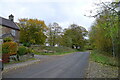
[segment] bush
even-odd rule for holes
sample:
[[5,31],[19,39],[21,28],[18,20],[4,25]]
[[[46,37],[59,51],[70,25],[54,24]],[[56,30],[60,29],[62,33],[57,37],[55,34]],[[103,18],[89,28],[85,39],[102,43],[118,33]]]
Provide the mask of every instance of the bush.
[[24,46],[19,46],[17,54],[21,56],[22,55],[23,55],[27,53],[27,48]]
[[27,53],[33,53],[33,50],[29,48],[27,49]]
[[23,46],[30,47],[32,45],[29,43],[23,43]]
[[14,42],[6,42],[2,44],[2,53],[4,54],[8,53],[7,54],[13,55],[11,54],[16,54],[17,52],[17,50],[18,44]]
[[13,41],[12,38],[8,37],[7,37],[2,40],[5,42],[9,42]]

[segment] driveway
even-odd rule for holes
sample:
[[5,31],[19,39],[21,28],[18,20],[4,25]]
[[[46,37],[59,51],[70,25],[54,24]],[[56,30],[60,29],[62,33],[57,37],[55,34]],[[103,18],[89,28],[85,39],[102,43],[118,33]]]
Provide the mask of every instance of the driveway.
[[39,59],[44,58],[41,62],[28,66],[16,69],[17,70],[11,70],[7,72],[4,72],[3,74],[3,78],[84,78],[85,74],[86,74],[86,70],[88,66],[89,52],[78,52],[74,53],[61,56],[35,56],[36,57]]

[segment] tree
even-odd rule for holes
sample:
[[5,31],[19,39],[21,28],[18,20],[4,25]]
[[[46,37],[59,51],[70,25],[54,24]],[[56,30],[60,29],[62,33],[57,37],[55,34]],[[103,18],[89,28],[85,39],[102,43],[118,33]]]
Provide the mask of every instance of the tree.
[[84,47],[85,43],[85,38],[84,38],[87,34],[87,30],[84,28],[75,24],[71,24],[69,28],[64,30],[64,34],[62,36],[62,41],[61,45],[70,47],[78,49],[81,48],[82,49]]
[[[113,2],[111,3],[106,3],[108,4],[102,3],[102,7],[101,5],[102,9],[101,7],[100,10],[99,9],[97,15],[93,16],[97,18],[96,19],[95,23],[91,29],[90,34],[90,36],[89,34],[92,44],[93,42],[94,47],[98,49],[99,50],[104,51],[108,53],[112,53],[113,57],[114,56],[118,54],[117,51],[117,47],[120,47],[120,46],[117,46],[118,43],[119,45],[119,41],[120,39],[118,39],[118,35],[119,37],[118,32],[119,28],[118,27],[118,21],[119,23],[118,18],[117,12],[118,13],[116,10],[117,6],[115,2],[114,4]],[[100,37],[97,37],[98,36]]]
[[60,27],[58,23],[54,22],[53,24],[49,24],[48,27],[48,33],[47,31],[48,37],[48,42],[50,45],[51,46],[55,46],[56,44],[59,45],[60,43],[59,39],[60,37],[61,31],[62,33],[62,28]]
[[24,43],[39,44],[44,44],[46,40],[47,37],[46,36],[44,33],[46,31],[47,27],[44,22],[45,21],[43,21],[36,19],[29,19],[25,18],[23,19],[19,19],[20,34],[20,42]]

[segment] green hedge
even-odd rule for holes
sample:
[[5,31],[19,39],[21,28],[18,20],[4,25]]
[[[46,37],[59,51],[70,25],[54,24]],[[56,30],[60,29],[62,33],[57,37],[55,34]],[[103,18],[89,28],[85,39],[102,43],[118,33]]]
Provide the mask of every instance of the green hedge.
[[23,43],[23,46],[30,47],[32,45],[29,43]]
[[17,54],[21,56],[22,55],[26,54],[27,52],[27,48],[24,46],[20,46],[19,45]]

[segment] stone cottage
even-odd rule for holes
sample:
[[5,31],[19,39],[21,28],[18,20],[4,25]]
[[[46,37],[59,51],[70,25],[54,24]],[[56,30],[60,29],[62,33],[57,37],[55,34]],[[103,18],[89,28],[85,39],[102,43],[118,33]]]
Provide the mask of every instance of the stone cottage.
[[14,21],[14,16],[11,14],[9,17],[9,19],[6,19],[2,17],[0,17],[0,40],[3,41],[1,40],[7,37],[11,37],[15,42],[19,42],[19,37],[20,29]]

